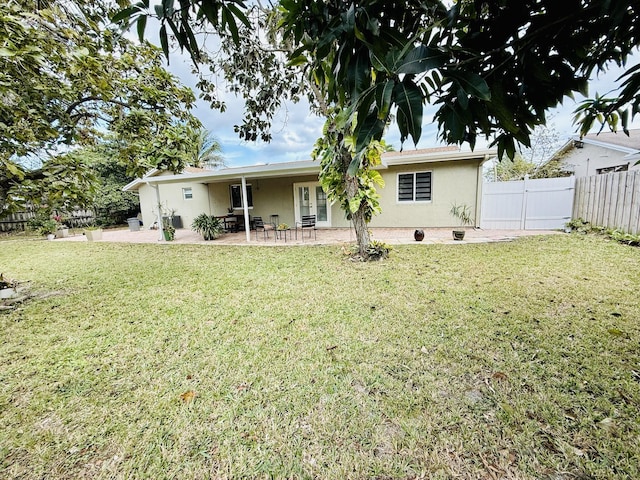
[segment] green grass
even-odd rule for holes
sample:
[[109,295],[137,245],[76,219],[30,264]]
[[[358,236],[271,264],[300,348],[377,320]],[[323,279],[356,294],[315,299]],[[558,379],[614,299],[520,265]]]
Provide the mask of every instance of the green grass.
[[[62,478],[323,478],[417,478],[618,479],[640,478],[640,250],[591,236],[530,237],[516,242],[475,245],[417,245],[396,247],[388,261],[366,264],[348,262],[336,247],[296,247],[290,248],[72,243],[21,240],[0,242],[0,268],[8,277],[30,280],[33,291],[43,295],[0,317],[0,478]],[[195,391],[195,400],[184,403],[181,394]]]

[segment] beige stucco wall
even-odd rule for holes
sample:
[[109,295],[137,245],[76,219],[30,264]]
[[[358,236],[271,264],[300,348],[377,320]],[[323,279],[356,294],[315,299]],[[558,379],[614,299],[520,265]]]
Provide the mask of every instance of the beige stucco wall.
[[[374,218],[371,223],[371,227],[407,227],[414,228],[445,227],[456,226],[456,221],[449,213],[453,203],[466,203],[474,213],[477,209],[479,162],[475,160],[463,161],[457,161],[395,166],[381,172],[385,183],[384,189],[380,190],[382,213]],[[417,202],[413,203],[397,201],[398,174],[403,173],[425,172],[432,171],[432,200],[428,202]]]
[[[317,176],[304,176],[300,177],[267,178],[257,179],[247,179],[247,185],[251,185],[253,198],[253,208],[248,209],[251,217],[260,216],[268,222],[272,214],[278,214],[280,222],[294,225],[294,212],[293,185],[297,183],[318,181]],[[230,185],[240,185],[240,181],[233,181],[224,183],[213,183],[209,185],[209,192],[212,208],[212,215],[226,215],[231,204]],[[242,210],[236,210],[235,213],[242,214]]]
[[[412,228],[447,227],[456,226],[456,221],[449,212],[453,203],[464,203],[470,206],[475,218],[479,193],[479,160],[458,160],[454,161],[425,163],[390,167],[379,171],[385,182],[385,188],[380,188],[382,213],[372,219],[371,227],[407,227]],[[174,209],[182,218],[184,227],[189,228],[194,217],[203,212],[218,216],[227,215],[230,204],[230,185],[239,185],[240,180],[205,185],[196,183],[161,184],[159,188],[163,207]],[[294,183],[318,182],[316,175],[294,177],[247,179],[247,184],[252,185],[253,207],[248,211],[251,217],[260,216],[267,222],[272,214],[278,214],[280,222],[294,225]],[[411,203],[397,202],[398,173],[432,171],[432,201]],[[155,220],[156,201],[154,188],[144,184],[139,188],[144,226],[151,226]],[[331,206],[331,227],[349,227],[350,223],[337,203]],[[193,200],[184,200],[182,193],[183,187],[192,187]],[[242,214],[242,210],[236,210],[236,214]]]
[[634,165],[636,161],[630,161],[624,158],[627,153],[585,143],[583,148],[573,148],[562,158],[562,162],[569,171],[573,171],[576,177],[580,177],[596,175],[598,169],[621,165],[625,164],[629,164],[629,170],[635,169],[639,169],[640,165]]
[[[175,210],[174,214],[181,217],[183,228],[189,229],[194,218],[201,213],[211,214],[209,204],[209,199],[207,185],[196,183],[183,182],[185,183],[157,184],[160,192],[160,199],[164,210]],[[157,220],[157,200],[155,186],[146,185],[142,185],[139,190],[141,210],[144,227],[149,228]],[[185,200],[183,197],[183,188],[192,188],[192,199]]]

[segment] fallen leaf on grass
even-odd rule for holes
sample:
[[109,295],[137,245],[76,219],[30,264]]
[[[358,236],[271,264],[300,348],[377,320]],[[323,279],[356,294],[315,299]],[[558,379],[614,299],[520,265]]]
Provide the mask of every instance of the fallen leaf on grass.
[[180,397],[183,403],[189,403],[193,402],[193,401],[197,395],[193,390],[188,390],[180,395]]
[[492,379],[496,380],[497,381],[506,381],[508,378],[506,374],[502,372],[497,372],[492,375]]

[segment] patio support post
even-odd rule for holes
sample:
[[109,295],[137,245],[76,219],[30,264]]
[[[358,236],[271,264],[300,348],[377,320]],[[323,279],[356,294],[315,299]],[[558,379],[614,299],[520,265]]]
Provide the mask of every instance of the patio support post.
[[163,227],[162,219],[161,202],[160,194],[159,189],[159,185],[152,185],[148,182],[146,183],[156,190],[156,194],[158,213],[158,219],[157,223],[158,225],[159,237],[158,241],[164,240]]
[[242,175],[241,179],[242,189],[241,187],[242,200],[244,219],[245,230],[246,236],[246,240],[248,243],[251,241],[250,236],[250,230],[249,215],[247,197],[247,190],[246,177]]

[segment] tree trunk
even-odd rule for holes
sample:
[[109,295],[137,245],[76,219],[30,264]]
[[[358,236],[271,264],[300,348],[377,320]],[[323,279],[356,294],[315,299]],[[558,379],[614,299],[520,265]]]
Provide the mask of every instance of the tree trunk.
[[[361,205],[356,212],[351,212],[351,220],[355,229],[357,245],[358,245],[358,252],[365,260],[368,256],[367,251],[370,243],[370,237],[367,222],[365,218],[364,211],[365,207]],[[355,197],[359,190],[359,183],[358,178],[349,175],[345,173],[344,178],[346,195],[349,201]],[[345,167],[345,172],[351,160],[351,155],[348,150],[344,149],[341,154]]]

